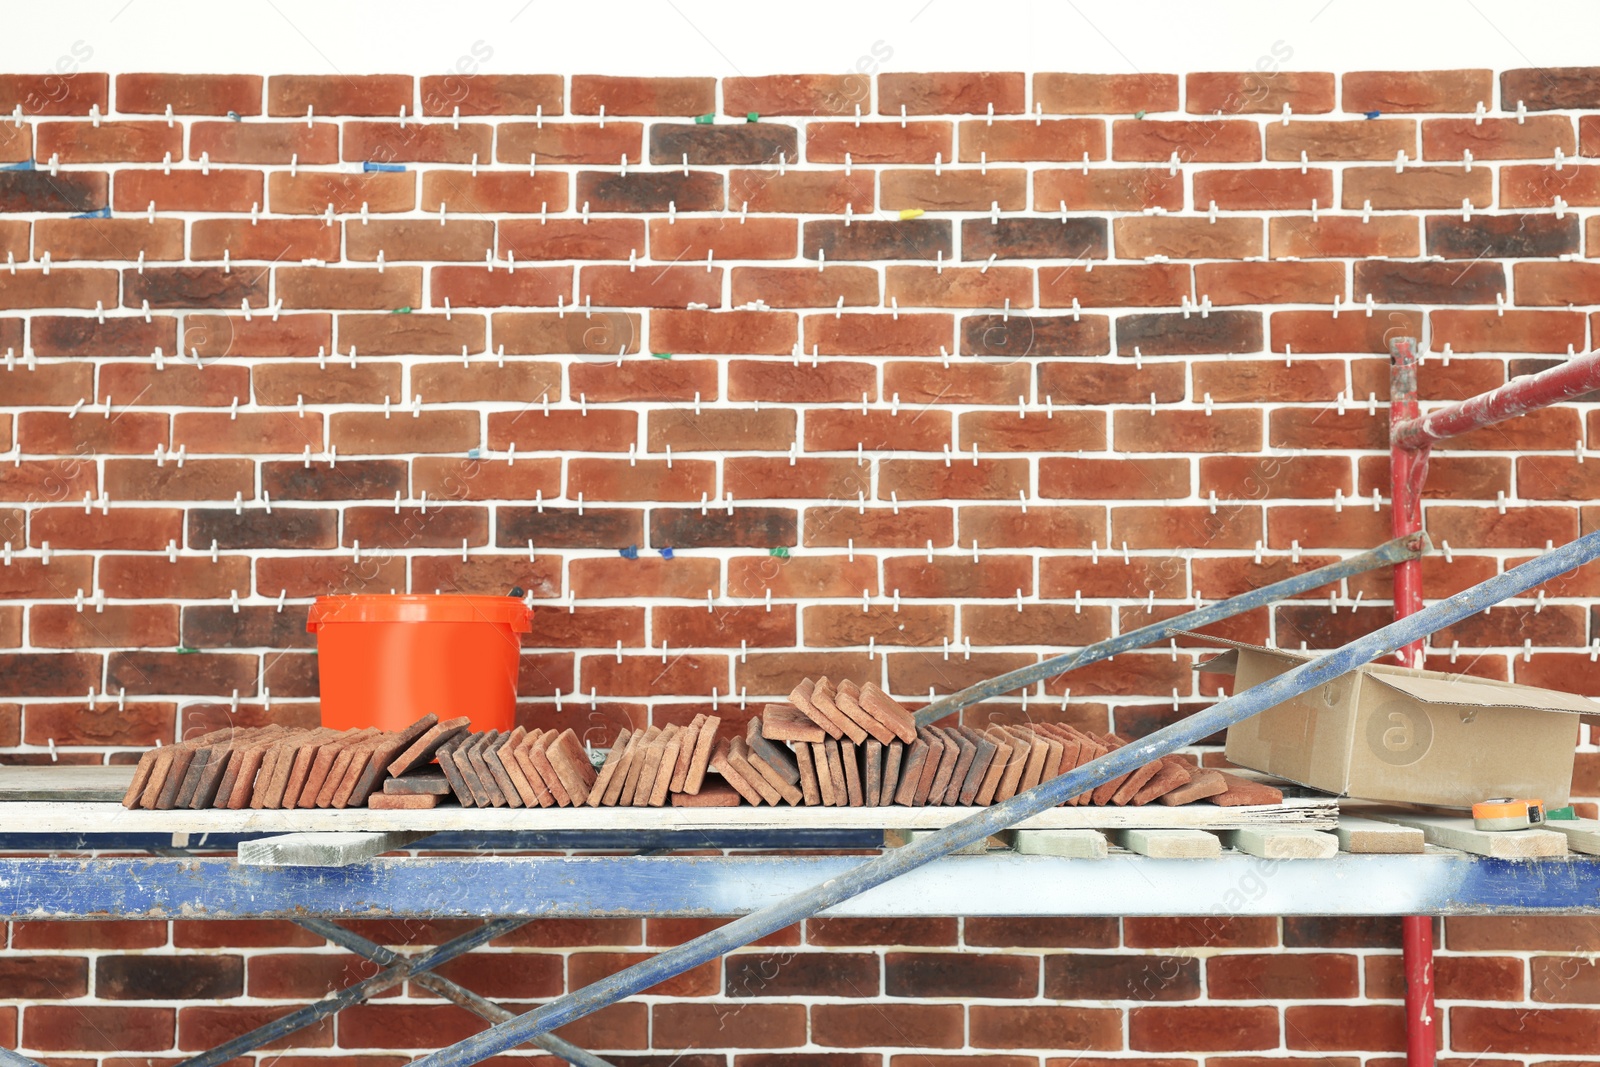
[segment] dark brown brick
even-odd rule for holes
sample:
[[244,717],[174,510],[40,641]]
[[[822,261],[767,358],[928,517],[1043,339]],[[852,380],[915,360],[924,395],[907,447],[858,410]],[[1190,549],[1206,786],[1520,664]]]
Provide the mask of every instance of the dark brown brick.
[[96,997],[113,1000],[188,1000],[229,998],[243,995],[243,957],[187,954],[180,956],[141,955],[103,955],[96,960]]
[[892,945],[921,946],[954,946],[957,942],[957,920],[952,917],[919,917],[915,918],[814,918],[806,921],[806,940],[809,945],[841,946]]
[[256,693],[258,657],[253,654],[215,652],[186,653],[146,650],[112,652],[108,657],[106,690],[124,687],[129,695],[166,694],[186,694],[203,695],[226,694],[236,688],[242,696]]
[[[1030,955],[991,955],[972,952],[948,953],[895,952],[884,955],[885,995],[899,997],[1034,998],[1039,990],[1039,959]],[[1080,999],[1080,994],[1075,993],[1071,999]]]
[[988,219],[968,219],[962,223],[962,259],[967,260],[985,260],[992,254],[1001,259],[1104,259],[1108,254],[1108,224],[1106,219],[1089,217],[1051,218],[1004,217],[995,222]]
[[123,306],[138,308],[146,300],[152,308],[238,308],[246,301],[253,307],[266,307],[268,295],[268,277],[265,271],[242,269],[230,272],[220,267],[146,267],[143,271],[123,270]]
[[1261,917],[1207,915],[1174,917],[1129,917],[1123,921],[1124,944],[1131,948],[1203,947],[1222,948],[1241,946],[1269,947],[1278,945],[1278,919]]
[[757,953],[736,953],[725,957],[725,995],[731,998],[812,996],[841,997],[873,997],[879,993],[879,966],[877,956],[867,953],[778,951]]
[[1113,948],[1118,946],[1120,938],[1117,918],[1041,917],[1000,918],[975,917],[965,920],[965,941],[968,945],[1009,948]]
[[693,171],[686,175],[680,170],[653,172],[631,171],[625,175],[596,171],[580,171],[577,176],[576,207],[586,202],[592,212],[666,212],[673,203],[679,212],[718,211],[723,209],[725,202],[722,177],[718,173]]
[[582,514],[570,507],[501,506],[497,510],[497,543],[503,547],[525,547],[530,539],[537,548],[573,548],[614,549],[642,543],[643,512],[631,509],[585,508]]
[[1263,335],[1261,314],[1249,311],[1212,311],[1207,317],[1194,312],[1186,318],[1180,314],[1130,314],[1119,319],[1117,325],[1117,354],[1132,356],[1137,345],[1144,355],[1180,355],[1249,353],[1263,351]]
[[1059,1000],[1102,1000],[1177,1001],[1198,999],[1200,995],[1200,960],[1191,956],[1072,954],[1046,956],[1044,962],[1044,997]]
[[1466,222],[1459,216],[1430,216],[1425,219],[1427,253],[1453,259],[1551,257],[1578,252],[1580,248],[1580,221],[1575,213],[1561,220],[1553,214],[1528,214],[1474,215]]
[[315,636],[305,631],[305,609],[286,606],[280,611],[276,606],[242,604],[236,612],[231,605],[186,605],[183,611],[183,644],[192,648],[263,647],[273,649],[315,647]]
[[1494,304],[1496,295],[1506,294],[1506,281],[1503,265],[1491,262],[1472,262],[1465,265],[1441,262],[1410,262],[1386,260],[1356,261],[1354,266],[1353,299],[1360,304],[1369,293],[1377,303]]
[[1516,111],[1519,101],[1530,111],[1570,109],[1591,109],[1600,107],[1600,67],[1540,67],[1505,70],[1500,74],[1501,110]]
[[41,356],[63,356],[77,358],[101,356],[148,356],[158,345],[168,352],[174,351],[177,339],[176,318],[152,315],[152,322],[146,323],[142,315],[107,316],[102,324],[96,316],[65,316],[39,315],[31,320],[31,341],[34,351]]
[[86,694],[91,687],[101,689],[102,658],[99,654],[81,653],[0,653],[0,696],[65,696]]
[[736,507],[731,515],[724,509],[712,508],[703,516],[698,508],[671,509],[653,508],[649,517],[649,538],[651,546],[681,548],[738,547],[767,548],[797,545],[797,514],[794,509],[748,506]]
[[952,226],[948,220],[919,218],[908,220],[856,220],[847,225],[843,221],[823,220],[806,222],[803,227],[803,256],[815,260],[822,253],[824,261],[875,260],[936,260],[941,253],[947,263],[953,256]]
[[1298,948],[1390,948],[1399,946],[1401,937],[1401,919],[1386,917],[1288,917],[1283,920],[1283,943],[1285,947]]
[[308,467],[301,461],[267,461],[262,464],[262,487],[274,500],[335,501],[393,498],[395,492],[406,493],[408,489],[407,463],[403,460],[377,459],[341,460],[336,463],[314,462]]
[[0,171],[0,212],[60,212],[83,213],[98,210],[108,205],[109,188],[108,175],[97,172],[61,172],[53,177],[46,171]]
[[660,123],[651,125],[649,133],[650,163],[660,165],[681,165],[686,155],[689,164],[711,166],[765,164],[776,165],[785,160],[792,163],[798,160],[797,132],[794,127],[768,122],[715,125]]
[[210,548],[214,540],[220,549],[259,548],[331,548],[337,544],[337,513],[331,509],[278,507],[269,513],[265,507],[254,506],[237,513],[231,508],[195,508],[188,511],[188,545],[193,548]]

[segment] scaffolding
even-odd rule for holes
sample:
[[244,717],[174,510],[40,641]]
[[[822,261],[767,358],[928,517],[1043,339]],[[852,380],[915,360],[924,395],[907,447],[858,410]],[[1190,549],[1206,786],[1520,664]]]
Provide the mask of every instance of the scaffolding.
[[[554,1037],[551,1031],[794,923],[818,915],[1089,914],[1088,901],[1115,899],[1123,915],[1184,913],[1184,902],[1225,894],[1255,857],[1236,851],[1210,860],[1133,858],[1115,865],[1010,853],[950,855],[1054,809],[1060,803],[1384,656],[1398,654],[1416,663],[1428,635],[1600,557],[1600,532],[1592,533],[1431,605],[1423,606],[1419,563],[1423,547],[1420,498],[1428,448],[1436,442],[1600,387],[1600,356],[1591,355],[1423,417],[1416,397],[1414,340],[1392,342],[1391,434],[1395,540],[1365,553],[997,677],[928,705],[917,717],[927,723],[1002,693],[1383,566],[1394,567],[1395,622],[987,809],[943,809],[949,822],[873,857],[807,853],[806,849],[879,847],[883,834],[840,817],[831,828],[698,831],[680,847],[761,848],[760,855],[375,856],[383,845],[424,851],[460,847],[654,850],[674,847],[672,830],[508,830],[425,835],[432,812],[387,812],[374,844],[374,858],[341,867],[252,866],[197,851],[238,844],[241,837],[192,839],[206,812],[125,812],[109,835],[67,805],[6,804],[13,826],[0,830],[3,847],[144,848],[154,856],[0,857],[0,917],[294,918],[301,925],[383,966],[378,975],[183,1062],[185,1067],[218,1064],[284,1036],[409,978],[491,1021],[491,1027],[416,1062],[457,1067],[530,1043],[583,1067],[605,1064],[602,1058]],[[1344,855],[1312,864],[1277,864],[1268,886],[1230,914],[1406,915],[1408,1043],[1413,1067],[1432,1063],[1431,926],[1424,916],[1483,912],[1600,914],[1600,857],[1585,855],[1516,863],[1438,849],[1417,855]],[[732,922],[591,984],[516,1015],[432,973],[432,969],[537,917],[740,915]],[[487,920],[473,931],[414,955],[402,955],[359,937],[331,919],[381,916],[470,916]],[[26,1056],[0,1049],[0,1063],[38,1066]],[[522,828],[549,816],[521,812]]]

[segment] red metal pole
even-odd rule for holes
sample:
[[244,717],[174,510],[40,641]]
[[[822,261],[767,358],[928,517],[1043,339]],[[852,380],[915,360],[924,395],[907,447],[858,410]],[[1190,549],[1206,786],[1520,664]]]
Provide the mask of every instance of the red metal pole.
[[1433,927],[1431,916],[1407,916],[1402,919],[1403,958],[1406,977],[1405,1012],[1408,1067],[1434,1067],[1436,1045],[1434,1011],[1433,966]]
[[[1419,423],[1415,338],[1396,338],[1390,342],[1391,368],[1391,452],[1392,530],[1395,537],[1414,536],[1422,531],[1421,488],[1425,477],[1431,439],[1424,433],[1416,436],[1414,444],[1402,437],[1402,429]],[[1436,1046],[1434,1012],[1432,917],[1428,916],[1407,916],[1402,919],[1403,958],[1406,977],[1405,1008],[1408,1067],[1434,1067]],[[1395,565],[1393,579],[1394,614],[1397,620],[1422,609],[1421,560],[1412,559]],[[1409,666],[1422,666],[1425,641],[1420,640],[1401,649],[1402,660]]]
[[[1419,447],[1409,447],[1398,436],[1401,428],[1418,423],[1418,411],[1415,339],[1403,337],[1390,342],[1391,364],[1391,524],[1394,537],[1411,537],[1422,531],[1421,492],[1429,455],[1429,444],[1424,440]],[[1397,619],[1413,614],[1422,608],[1421,559],[1412,559],[1396,565],[1394,571],[1394,612]],[[1422,666],[1424,641],[1420,640],[1405,647],[1399,655],[1405,666]]]
[[[1454,436],[1567,400],[1600,387],[1600,349],[1573,359],[1538,374],[1517,378],[1495,389],[1419,417],[1415,395],[1415,371],[1410,371],[1411,394],[1409,412],[1396,417],[1395,393],[1391,393],[1391,439],[1395,446],[1414,451],[1425,451],[1430,445]],[[1391,355],[1402,345],[1414,350],[1413,339],[1401,338],[1391,343]],[[1392,366],[1392,376],[1400,373],[1398,366]]]

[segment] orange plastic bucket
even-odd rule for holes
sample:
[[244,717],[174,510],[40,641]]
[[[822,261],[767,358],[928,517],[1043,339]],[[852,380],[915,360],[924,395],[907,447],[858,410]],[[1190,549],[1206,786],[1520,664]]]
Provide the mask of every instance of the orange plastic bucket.
[[521,634],[531,630],[531,608],[511,596],[406,595],[320,596],[310,610],[306,629],[317,635],[322,725],[337,729],[373,727],[398,731],[431,711],[442,719],[468,715],[474,730],[513,729]]

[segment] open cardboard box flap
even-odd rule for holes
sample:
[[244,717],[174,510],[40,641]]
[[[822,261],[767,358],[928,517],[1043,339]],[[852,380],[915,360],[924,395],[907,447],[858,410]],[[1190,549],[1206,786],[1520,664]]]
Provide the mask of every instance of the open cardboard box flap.
[[[1575,714],[1600,714],[1600,704],[1578,695],[1475,676],[1400,667],[1386,664],[1370,663],[1358,668],[1372,676],[1374,682],[1427,703],[1446,705],[1466,705],[1487,708],[1510,708],[1565,712]],[[1197,673],[1235,674],[1241,649],[1285,659],[1297,664],[1311,661],[1314,656],[1272,647],[1249,644],[1192,632],[1179,633],[1209,643],[1226,646],[1231,650],[1195,666]]]
[[[1227,732],[1226,756],[1231,762],[1329,792],[1377,800],[1465,807],[1493,796],[1537,797],[1554,807],[1566,803],[1570,789],[1580,714],[1600,712],[1600,705],[1576,695],[1491,679],[1367,663],[1231,726]],[[1190,633],[1184,636],[1229,650],[1195,667],[1200,672],[1234,674],[1236,692],[1260,685],[1310,660],[1315,656]]]

